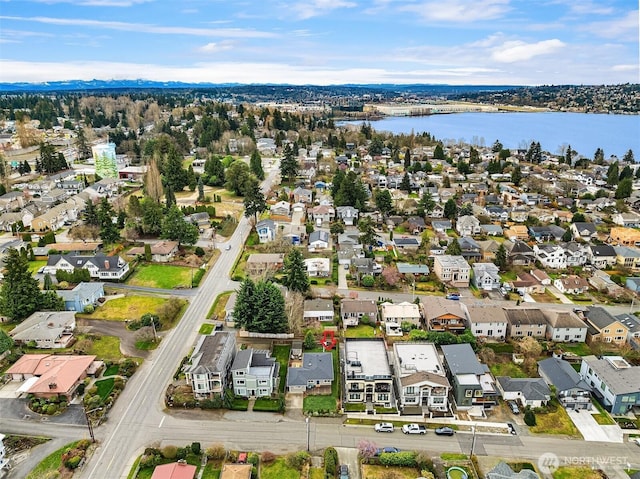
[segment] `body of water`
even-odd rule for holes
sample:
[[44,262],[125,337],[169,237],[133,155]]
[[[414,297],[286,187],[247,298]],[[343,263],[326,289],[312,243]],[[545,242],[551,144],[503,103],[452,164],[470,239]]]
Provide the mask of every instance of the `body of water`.
[[542,149],[551,153],[559,153],[563,145],[571,145],[572,149],[582,155],[592,159],[597,148],[603,148],[606,158],[613,154],[621,159],[628,150],[632,148],[636,162],[640,162],[640,115],[628,115],[590,114],[555,112],[505,112],[503,113],[462,113],[412,117],[389,117],[371,122],[372,127],[378,131],[387,131],[395,134],[428,132],[444,142],[451,140],[456,142],[460,141],[481,146],[491,146],[497,139],[507,148],[527,148],[532,141],[540,142]]

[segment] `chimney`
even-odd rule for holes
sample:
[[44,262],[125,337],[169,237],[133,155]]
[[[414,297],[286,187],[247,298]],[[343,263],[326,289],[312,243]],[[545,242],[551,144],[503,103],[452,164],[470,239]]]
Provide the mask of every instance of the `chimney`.
[[105,259],[104,264],[105,269],[109,270],[108,269],[110,268],[110,264],[108,260]]

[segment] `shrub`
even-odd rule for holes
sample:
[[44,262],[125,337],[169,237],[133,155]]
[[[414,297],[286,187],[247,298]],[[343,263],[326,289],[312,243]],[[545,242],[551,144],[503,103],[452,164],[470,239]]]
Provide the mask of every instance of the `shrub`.
[[83,311],[85,314],[89,314],[93,313],[95,309],[93,305],[91,304],[90,304],[86,306],[85,307]]
[[169,445],[162,448],[162,456],[166,459],[175,459],[177,456],[178,449],[177,447],[172,445]]
[[186,459],[187,456],[190,450],[190,448],[188,447],[181,447],[177,449],[176,455],[176,459],[181,460]]
[[334,477],[337,471],[338,457],[337,451],[332,447],[328,447],[325,451],[324,455],[325,473],[330,477]]
[[198,442],[193,442],[190,447],[192,453],[196,455],[199,455],[201,452],[201,444]]
[[204,256],[205,254],[205,252],[203,248],[199,246],[197,246],[194,251],[197,256],[200,257]]
[[46,409],[46,414],[51,415],[53,415],[57,413],[58,411],[58,406],[55,404],[49,404]]
[[402,451],[397,453],[382,453],[379,459],[381,464],[387,466],[412,467],[416,467],[416,453],[412,451]]
[[226,451],[223,445],[221,444],[215,444],[213,445],[207,449],[206,454],[208,458],[216,460],[220,460],[224,459],[226,455]]
[[532,427],[536,425],[536,418],[534,413],[531,409],[527,409],[525,412],[524,417],[524,421],[526,425]]
[[69,469],[76,469],[79,465],[83,457],[79,456],[72,456],[64,462],[65,467]]
[[264,451],[261,455],[261,459],[263,463],[269,463],[273,462],[276,458],[275,454],[269,451]]
[[365,287],[369,288],[373,287],[375,283],[375,279],[374,277],[370,275],[367,275],[362,278],[362,285]]
[[301,471],[304,466],[309,462],[311,457],[309,453],[305,451],[300,451],[295,453],[291,453],[287,455],[285,460],[288,467]]

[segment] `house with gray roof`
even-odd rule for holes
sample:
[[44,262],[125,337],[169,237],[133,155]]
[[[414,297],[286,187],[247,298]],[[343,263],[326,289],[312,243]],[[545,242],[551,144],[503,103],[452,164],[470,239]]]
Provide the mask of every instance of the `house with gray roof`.
[[310,233],[309,237],[309,241],[308,250],[313,251],[327,249],[329,248],[330,236],[328,232],[323,230],[317,230]]
[[504,400],[507,401],[511,400],[519,402],[523,406],[540,407],[547,404],[551,397],[551,391],[543,379],[539,378],[513,378],[506,376],[496,376],[497,386]]
[[442,351],[448,373],[448,378],[453,388],[453,396],[458,409],[469,409],[475,406],[482,408],[489,408],[497,404],[498,392],[494,379],[487,365],[480,363],[469,343],[442,345]]
[[235,356],[236,346],[235,333],[217,331],[209,335],[201,335],[185,369],[186,381],[191,384],[195,398],[210,398],[217,394],[222,394],[229,386],[229,377],[230,367]]
[[301,363],[288,368],[286,384],[287,391],[292,392],[302,392],[310,394],[330,394],[332,385],[334,379],[333,356],[329,351],[325,353],[303,353]]
[[374,324],[378,321],[378,307],[375,300],[363,300],[347,298],[342,298],[340,305],[340,313],[342,324],[345,329],[350,326],[357,326],[363,316],[367,316],[370,322]]
[[118,256],[107,256],[103,254],[97,254],[93,256],[59,255],[50,255],[47,261],[44,272],[46,273],[55,274],[56,271],[61,270],[71,273],[76,269],[85,269],[89,270],[91,278],[97,278],[101,280],[117,281],[123,279],[129,271],[129,264],[125,260]]
[[605,408],[614,415],[623,415],[629,412],[633,408],[640,405],[640,366],[633,366],[620,356],[584,356],[581,361],[580,376],[592,386],[594,395],[598,398]]
[[269,397],[278,390],[279,370],[279,362],[274,358],[272,358],[269,351],[248,348],[237,352],[231,368],[234,395],[242,397]]
[[276,225],[274,221],[270,219],[266,219],[259,221],[256,225],[256,231],[258,235],[259,241],[261,244],[270,242],[275,240],[277,230]]
[[517,339],[529,336],[536,338],[544,338],[546,333],[547,325],[547,321],[544,315],[540,309],[520,307],[518,308],[505,308],[508,323],[507,336],[512,339]]
[[549,386],[554,386],[557,397],[562,406],[568,409],[578,409],[590,410],[592,406],[591,401],[591,387],[588,383],[584,381],[570,363],[558,357],[551,357],[538,362],[538,372],[541,377]]
[[332,322],[334,318],[334,309],[332,300],[319,298],[319,299],[304,300],[304,306],[303,317],[305,322],[320,321],[327,321]]
[[489,262],[487,263],[474,263],[472,266],[473,273],[472,282],[478,289],[486,291],[498,290],[501,285],[501,278],[499,274],[499,268],[493,263]]
[[540,479],[540,476],[536,472],[527,469],[523,469],[519,472],[515,472],[509,465],[502,461],[501,461],[490,471],[486,473],[485,478],[488,479]]
[[430,271],[428,265],[424,264],[420,264],[402,263],[400,262],[395,264],[400,274],[412,274],[415,276],[424,276],[428,275]]
[[32,342],[37,348],[48,349],[65,348],[71,345],[73,338],[73,333],[76,327],[75,312],[65,311],[57,312],[46,311],[42,312],[35,312],[15,327],[9,334],[17,344],[21,344],[26,345]]
[[58,296],[62,297],[65,304],[65,310],[68,311],[83,312],[86,307],[90,305],[93,306],[100,298],[104,297],[104,282],[81,282],[71,290],[56,290],[55,292]]

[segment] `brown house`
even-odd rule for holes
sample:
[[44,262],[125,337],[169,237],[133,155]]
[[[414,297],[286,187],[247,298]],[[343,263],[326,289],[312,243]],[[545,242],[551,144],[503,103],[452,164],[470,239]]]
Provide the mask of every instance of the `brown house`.
[[536,338],[544,338],[546,333],[547,325],[547,321],[541,310],[537,309],[529,309],[521,307],[519,308],[505,308],[505,312],[507,317],[507,337],[511,339],[517,339],[530,336]]
[[434,331],[458,333],[464,332],[466,319],[459,301],[449,300],[439,297],[425,297],[421,305],[424,319],[428,329]]

